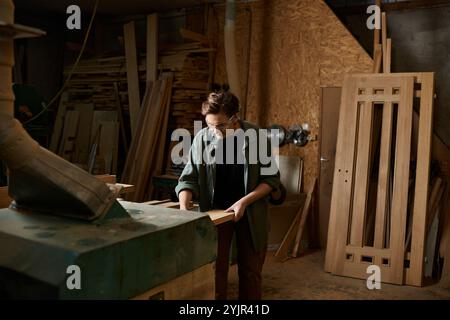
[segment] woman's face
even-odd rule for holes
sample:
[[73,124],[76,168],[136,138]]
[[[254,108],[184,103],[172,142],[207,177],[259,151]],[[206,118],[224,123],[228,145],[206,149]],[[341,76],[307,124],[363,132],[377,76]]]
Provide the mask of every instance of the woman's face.
[[216,114],[206,114],[205,121],[209,129],[214,133],[217,138],[222,139],[228,135],[227,129],[235,129],[235,125],[237,118],[236,116],[229,117],[221,111],[220,113]]

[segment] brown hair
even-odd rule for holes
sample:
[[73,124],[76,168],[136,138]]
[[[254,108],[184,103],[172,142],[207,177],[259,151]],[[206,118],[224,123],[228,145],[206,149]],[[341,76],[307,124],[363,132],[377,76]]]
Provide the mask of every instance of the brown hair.
[[225,113],[229,118],[239,112],[239,101],[236,96],[229,92],[223,92],[221,93],[210,93],[206,101],[203,102],[202,107],[202,115],[205,116],[209,114],[217,114],[221,112]]

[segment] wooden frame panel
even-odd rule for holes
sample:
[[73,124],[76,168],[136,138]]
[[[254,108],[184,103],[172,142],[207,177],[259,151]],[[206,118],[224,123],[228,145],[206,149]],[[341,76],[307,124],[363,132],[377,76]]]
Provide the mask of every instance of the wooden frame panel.
[[[426,212],[428,196],[428,182],[431,150],[433,87],[434,73],[413,74],[409,73],[395,74],[348,75],[345,78],[341,103],[334,184],[331,205],[329,231],[325,270],[340,275],[367,279],[367,263],[379,265],[382,271],[382,282],[419,285],[422,283]],[[358,114],[358,106],[373,106],[375,102],[384,103],[380,155],[380,161],[374,243],[374,247],[363,246],[364,224],[364,214],[367,197],[368,161],[370,154],[371,124],[373,112],[363,108]],[[413,110],[413,97],[421,97],[421,114],[419,132],[419,147],[417,157],[417,177],[415,189],[416,198],[414,204],[413,229],[414,236],[411,252],[405,255],[405,242],[411,153]],[[393,129],[396,130],[395,161],[393,176],[392,207],[388,207],[389,178]],[[390,219],[389,248],[384,248],[387,219]],[[398,107],[397,126],[393,128],[393,119],[394,105]],[[422,90],[415,90],[414,83],[422,83]],[[405,258],[410,260],[410,266],[407,270],[404,264]]]

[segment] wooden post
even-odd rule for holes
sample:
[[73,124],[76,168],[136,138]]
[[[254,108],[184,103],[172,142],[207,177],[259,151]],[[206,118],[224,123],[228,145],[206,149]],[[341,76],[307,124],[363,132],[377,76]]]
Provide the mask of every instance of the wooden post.
[[139,115],[140,103],[139,81],[138,70],[138,66],[136,48],[135,30],[135,26],[133,21],[132,21],[124,25],[124,37],[125,51],[126,63],[127,75],[128,95],[129,103],[130,121],[132,135],[133,137],[136,129],[137,121]]

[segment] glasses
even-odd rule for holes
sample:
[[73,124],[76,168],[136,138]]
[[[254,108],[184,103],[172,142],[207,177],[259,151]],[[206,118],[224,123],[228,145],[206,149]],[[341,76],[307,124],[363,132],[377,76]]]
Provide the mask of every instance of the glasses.
[[234,114],[233,116],[229,118],[227,122],[225,123],[214,125],[207,122],[206,123],[209,129],[210,130],[212,131],[217,130],[221,132],[225,132],[228,127],[229,129],[230,124],[233,123],[236,117]]

